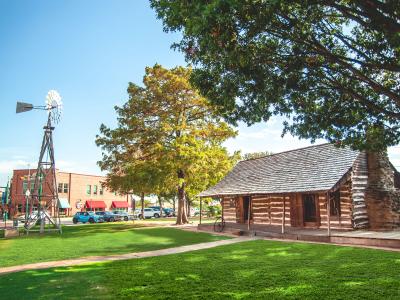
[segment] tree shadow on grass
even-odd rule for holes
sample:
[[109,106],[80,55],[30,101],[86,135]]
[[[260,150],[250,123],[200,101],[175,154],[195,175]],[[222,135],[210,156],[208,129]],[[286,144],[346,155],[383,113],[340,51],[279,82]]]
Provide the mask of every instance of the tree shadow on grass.
[[63,298],[102,299],[233,299],[400,299],[399,281],[400,257],[399,253],[374,250],[326,245],[275,242],[258,240],[180,254],[157,257],[119,261],[73,267],[24,272],[0,277],[0,292],[4,299],[11,299],[21,295],[20,299],[35,298],[46,299]]

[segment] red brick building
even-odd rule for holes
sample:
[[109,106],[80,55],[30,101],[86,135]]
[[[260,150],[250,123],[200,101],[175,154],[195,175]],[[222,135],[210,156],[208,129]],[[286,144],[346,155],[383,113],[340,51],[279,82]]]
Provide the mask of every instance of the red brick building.
[[[128,195],[120,195],[111,191],[104,187],[105,177],[101,176],[64,172],[57,170],[56,177],[60,202],[60,211],[61,215],[71,216],[78,211],[89,210],[99,211],[108,210],[127,210],[130,204]],[[11,189],[11,201],[14,213],[12,214],[25,213],[25,207],[26,199],[25,194],[29,184],[32,192],[34,182],[35,170],[22,169],[13,171],[13,175]],[[48,186],[43,186],[43,194],[50,193]],[[29,172],[31,175],[31,181],[27,180]]]

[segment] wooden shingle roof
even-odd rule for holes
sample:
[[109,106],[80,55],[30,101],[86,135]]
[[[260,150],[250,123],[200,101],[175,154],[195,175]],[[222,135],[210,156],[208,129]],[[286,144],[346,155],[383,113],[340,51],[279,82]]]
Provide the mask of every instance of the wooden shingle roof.
[[340,148],[328,143],[279,153],[259,158],[239,162],[218,184],[200,193],[199,197],[207,197],[227,195],[261,194],[282,193],[324,191],[331,189],[350,169],[360,152],[352,150],[349,148]]

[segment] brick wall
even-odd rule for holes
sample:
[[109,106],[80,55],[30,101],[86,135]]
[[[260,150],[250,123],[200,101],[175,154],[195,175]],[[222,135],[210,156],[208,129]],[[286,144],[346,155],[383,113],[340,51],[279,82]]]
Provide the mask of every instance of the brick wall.
[[[71,207],[66,213],[68,217],[74,214],[74,213],[83,209],[85,202],[91,200],[104,201],[106,205],[106,210],[111,210],[112,201],[125,201],[130,205],[129,198],[125,195],[115,194],[104,187],[103,190],[103,195],[100,195],[100,189],[106,177],[92,175],[71,173],[59,171],[57,171],[56,176],[57,184],[62,183],[64,189],[64,183],[68,184],[68,189],[66,193],[62,190],[59,194],[59,198],[67,199]],[[11,194],[12,203],[16,208],[19,204],[22,208],[23,213],[25,210],[25,197],[23,193],[23,177],[28,175],[28,169],[22,170],[14,170],[13,175]],[[87,185],[91,185],[91,193],[87,194],[86,189]],[[97,194],[94,194],[94,186],[97,185]],[[44,186],[44,192],[49,193],[46,189],[48,188]],[[78,204],[78,203],[82,203],[80,209]],[[31,174],[36,171],[31,170]],[[33,187],[33,182],[31,182],[31,183]]]

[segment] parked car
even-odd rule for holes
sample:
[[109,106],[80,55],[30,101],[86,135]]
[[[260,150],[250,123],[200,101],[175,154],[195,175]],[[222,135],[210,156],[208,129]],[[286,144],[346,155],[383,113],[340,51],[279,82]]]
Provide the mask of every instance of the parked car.
[[[163,210],[163,216],[168,217],[174,216],[175,214],[174,210],[171,208],[165,208],[161,209]],[[160,206],[152,206],[148,208],[151,208],[155,210],[160,211]]]
[[[36,221],[37,225],[39,223],[39,219],[38,216],[39,212],[36,210],[34,211],[32,211],[28,218],[32,220],[38,220]],[[22,223],[25,223],[25,214],[23,214],[18,217],[18,221]],[[44,212],[41,212],[42,215],[44,215]]]
[[87,222],[92,223],[99,223],[104,222],[104,218],[101,216],[97,215],[93,212],[77,212],[73,217],[72,221],[73,221],[74,224],[77,224],[78,222],[87,223]]
[[114,214],[119,216],[121,219],[122,220],[127,221],[133,217],[131,216],[125,211],[120,211],[116,210],[112,212],[114,213]]
[[[160,216],[160,210],[156,210],[152,208],[144,208],[144,218],[159,218]],[[135,209],[135,214],[139,217],[137,218],[142,218],[142,213],[141,209],[137,209],[136,211]]]
[[97,215],[103,217],[104,221],[109,222],[121,221],[122,219],[123,218],[119,215],[109,211],[99,211],[95,213]]
[[175,212],[174,209],[170,208],[163,208],[164,215],[168,217],[171,217],[175,216]]

